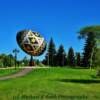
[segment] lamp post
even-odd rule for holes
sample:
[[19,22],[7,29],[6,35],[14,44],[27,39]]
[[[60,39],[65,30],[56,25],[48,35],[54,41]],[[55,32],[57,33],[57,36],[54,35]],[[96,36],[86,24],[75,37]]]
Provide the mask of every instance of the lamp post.
[[48,54],[48,67],[49,65],[49,52]]
[[65,56],[64,58],[65,54],[63,51],[63,67],[65,62]]
[[15,59],[15,71],[16,69],[17,59],[17,55],[19,52],[19,50],[15,49],[13,51]]

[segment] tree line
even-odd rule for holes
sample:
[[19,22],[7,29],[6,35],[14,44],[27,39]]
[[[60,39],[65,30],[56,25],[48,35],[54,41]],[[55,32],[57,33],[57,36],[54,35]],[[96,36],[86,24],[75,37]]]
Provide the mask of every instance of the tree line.
[[80,66],[81,64],[81,56],[79,52],[75,53],[73,48],[71,47],[69,48],[68,53],[66,53],[63,45],[61,44],[58,49],[59,50],[56,50],[55,45],[53,39],[54,38],[51,38],[49,43],[47,52],[45,56],[45,59],[41,62],[44,64],[50,66],[73,66],[71,67],[76,66]]
[[45,58],[42,62],[43,62],[43,64],[50,66],[70,66],[75,67],[73,66],[88,67],[95,67],[100,66],[100,26],[87,26],[89,27],[85,27],[81,29],[78,33],[78,39],[84,39],[85,41],[84,46],[83,53],[78,52],[76,53],[75,53],[73,48],[71,47],[69,48],[68,53],[65,52],[64,47],[62,44],[59,46],[58,50],[56,49],[55,44],[53,40],[53,39],[52,37],[49,43],[47,52]]
[[[27,56],[24,57],[20,60],[17,59],[17,53],[20,51],[16,49],[13,50],[14,55],[12,54],[3,54],[5,53],[1,54],[0,55],[0,67],[15,67],[16,70],[16,67],[23,66],[34,66],[30,64],[33,63],[36,65],[38,65],[43,66],[39,63],[41,62],[37,59],[33,59],[31,56],[30,60]],[[15,54],[15,52],[16,52],[16,53]]]
[[29,60],[26,56],[21,60],[16,59],[14,55],[10,54],[7,54],[9,55],[2,53],[4,54],[0,54],[0,67],[10,67],[14,66],[12,67],[16,66],[14,67],[23,66],[28,66],[29,64]]

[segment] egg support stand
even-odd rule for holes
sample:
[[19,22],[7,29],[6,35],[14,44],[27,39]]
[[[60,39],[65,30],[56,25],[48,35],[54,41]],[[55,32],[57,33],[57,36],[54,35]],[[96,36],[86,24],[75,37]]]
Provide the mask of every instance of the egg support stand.
[[29,63],[29,66],[35,66],[35,63],[33,59],[33,56],[31,55]]

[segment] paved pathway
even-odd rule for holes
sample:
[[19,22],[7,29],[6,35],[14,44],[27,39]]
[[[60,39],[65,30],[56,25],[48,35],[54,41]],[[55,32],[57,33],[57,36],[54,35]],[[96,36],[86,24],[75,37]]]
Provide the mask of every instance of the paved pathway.
[[4,76],[0,77],[0,80],[6,80],[12,78],[14,78],[26,75],[28,73],[32,70],[33,67],[27,67],[29,68],[25,67],[27,68],[22,69],[20,72],[6,76]]
[[[30,72],[33,68],[50,68],[48,67],[25,67],[25,68],[20,71],[20,72],[6,76],[4,76],[0,77],[0,80],[6,80],[12,78],[20,77],[25,75]],[[21,68],[22,68],[22,67],[21,66]]]

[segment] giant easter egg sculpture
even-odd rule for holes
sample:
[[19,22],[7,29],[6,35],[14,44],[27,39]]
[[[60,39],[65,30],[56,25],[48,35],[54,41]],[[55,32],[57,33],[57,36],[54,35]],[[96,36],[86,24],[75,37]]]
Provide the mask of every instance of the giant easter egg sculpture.
[[40,34],[36,32],[32,32],[31,30],[23,30],[17,33],[17,35],[16,40],[17,38],[17,42],[21,49],[28,54],[32,56],[41,56],[39,55],[43,54],[44,50],[45,52],[46,47],[46,43],[43,37],[41,36],[40,35]]

